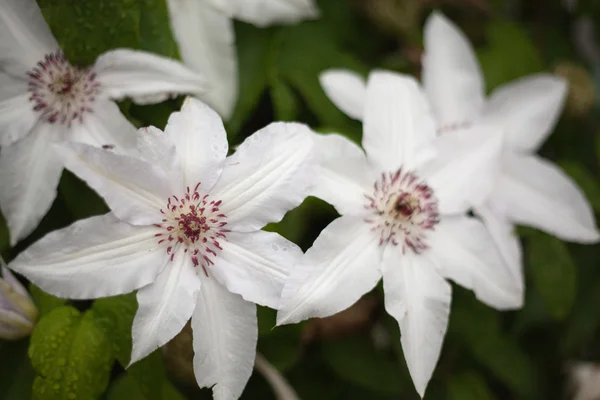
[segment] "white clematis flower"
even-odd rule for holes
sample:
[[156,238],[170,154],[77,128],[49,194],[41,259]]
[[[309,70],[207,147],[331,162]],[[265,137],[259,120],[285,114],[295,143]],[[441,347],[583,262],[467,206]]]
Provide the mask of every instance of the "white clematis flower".
[[173,338],[191,317],[194,336],[194,368],[200,387],[212,387],[215,399],[234,399],[240,396],[253,368],[257,336],[256,303],[274,308],[278,306],[284,280],[302,252],[298,247],[277,234],[260,230],[266,223],[279,221],[288,210],[300,204],[307,194],[311,177],[309,160],[313,145],[309,129],[301,124],[274,123],[247,138],[232,156],[226,158],[228,147],[225,130],[218,115],[198,100],[187,99],[181,111],[172,115],[164,133],[155,127],[138,131],[138,147],[145,160],[119,155],[105,150],[81,144],[67,144],[59,151],[66,166],[104,197],[113,213],[79,221],[64,229],[50,233],[18,256],[10,266],[49,293],[68,298],[95,298],[126,293],[137,289],[139,308],[134,321],[132,363],[144,357]]
[[600,240],[592,209],[581,190],[559,167],[535,154],[549,135],[558,120],[563,107],[567,91],[567,83],[559,77],[543,73],[527,76],[494,89],[486,100],[484,89],[484,80],[474,50],[466,37],[454,24],[441,14],[436,12],[429,17],[424,31],[425,51],[423,62],[423,84],[437,118],[439,133],[445,133],[461,126],[472,126],[474,134],[485,134],[477,130],[477,126],[483,124],[496,126],[504,130],[505,136],[500,172],[488,199],[485,203],[474,204],[476,213],[481,216],[493,237],[516,281],[523,286],[523,274],[521,264],[521,251],[518,239],[513,233],[514,223],[538,228],[564,240],[590,244]]
[[[342,216],[327,226],[286,281],[278,316],[278,324],[294,323],[311,317],[325,317],[346,309],[374,287],[383,275],[386,310],[399,321],[402,344],[411,376],[418,392],[422,396],[438,359],[448,320],[452,286],[443,278],[449,278],[474,291],[478,299],[500,309],[520,307],[522,300],[481,222],[465,215],[470,201],[488,195],[487,177],[496,164],[501,146],[501,133],[497,132],[457,146],[454,134],[435,139],[435,123],[415,79],[387,72],[372,72],[364,94],[363,150],[342,136],[334,135],[317,136],[316,147],[321,157],[313,194],[333,204]],[[353,109],[351,98],[346,109]]]
[[172,30],[183,60],[187,65],[208,77],[211,84],[211,90],[201,97],[205,101],[225,118],[231,117],[237,100],[238,92],[238,71],[233,18],[262,27],[276,23],[295,23],[304,19],[312,19],[318,17],[318,10],[313,0],[167,0],[170,16]]
[[33,231],[50,207],[56,196],[56,191],[63,167],[49,143],[71,140],[99,146],[106,145],[119,151],[135,145],[135,129],[120,112],[114,101],[129,96],[140,102],[160,101],[175,93],[202,93],[205,85],[196,72],[173,60],[144,52],[124,49],[110,51],[100,56],[94,65],[88,68],[81,68],[71,65],[62,53],[34,0],[2,0],[0,4],[0,145],[2,149],[0,155],[0,207],[9,225],[12,245]]
[[39,313],[30,296],[27,291],[19,281],[10,271],[6,266],[1,256],[0,257],[0,339],[5,340],[13,340],[20,339],[29,335],[35,326]]

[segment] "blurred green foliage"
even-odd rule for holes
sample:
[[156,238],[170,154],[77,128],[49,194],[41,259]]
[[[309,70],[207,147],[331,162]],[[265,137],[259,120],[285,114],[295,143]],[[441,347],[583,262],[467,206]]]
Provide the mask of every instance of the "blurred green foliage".
[[[567,389],[566,364],[572,360],[600,360],[600,245],[585,246],[566,243],[531,229],[518,229],[524,245],[527,292],[524,309],[513,312],[498,312],[479,303],[470,292],[455,287],[450,324],[438,366],[425,398],[442,400],[545,399],[563,398]],[[416,39],[385,29],[368,9],[376,0],[320,0],[321,19],[292,26],[262,29],[236,21],[240,77],[240,97],[233,117],[227,123],[231,148],[271,120],[300,120],[319,130],[339,132],[360,142],[361,125],[345,116],[327,99],[318,82],[318,74],[326,68],[349,68],[364,74],[385,64],[404,72],[419,71],[418,59],[409,55]],[[30,285],[32,295],[42,314],[30,341],[0,342],[0,399],[159,399],[210,398],[210,392],[170,380],[159,351],[128,368],[131,345],[131,325],[137,306],[134,294],[88,302],[68,302],[46,294]],[[303,399],[417,399],[400,348],[398,326],[379,305],[358,328],[339,328],[333,337],[305,336],[312,322],[274,329],[275,311],[259,308],[259,351],[283,373]],[[576,62],[591,73],[600,66],[585,65],[571,41],[570,28],[579,15],[589,15],[600,25],[600,7],[595,0],[582,1],[574,15],[566,11],[559,0],[471,1],[439,1],[433,2],[461,25],[475,43],[489,90],[520,76],[554,68],[561,61]],[[165,0],[38,0],[47,20],[68,57],[75,63],[91,64],[100,53],[118,47],[142,49],[177,58],[179,53],[171,34]],[[600,108],[598,104],[580,116],[564,117],[540,153],[556,161],[580,185],[598,214],[600,209]],[[8,259],[48,232],[83,218],[107,212],[106,204],[75,176],[65,171],[54,206],[32,236],[11,250],[4,220],[0,218],[0,251]],[[306,249],[336,214],[332,206],[310,197],[298,208],[292,211],[279,223],[268,226]],[[180,99],[153,106],[135,106],[123,101],[120,108],[137,125],[164,126],[170,113],[180,108]],[[253,374],[242,399],[270,399],[274,396],[261,375]],[[420,4],[420,12],[386,16],[398,19],[398,26],[420,26],[431,8]]]

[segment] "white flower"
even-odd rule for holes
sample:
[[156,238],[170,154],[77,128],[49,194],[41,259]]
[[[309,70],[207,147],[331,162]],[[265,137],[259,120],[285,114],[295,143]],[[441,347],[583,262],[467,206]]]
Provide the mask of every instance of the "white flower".
[[0,262],[2,274],[0,278],[0,339],[9,340],[19,339],[27,336],[32,332],[38,317],[38,311],[27,291],[9,270],[5,265],[4,261],[0,256]]
[[238,71],[233,18],[262,27],[275,23],[295,23],[303,19],[311,19],[319,16],[314,0],[167,0],[173,33],[184,62],[207,77],[211,83],[211,91],[201,97],[205,101],[225,118],[230,118],[237,101],[238,91]]
[[176,61],[145,52],[122,49],[107,52],[99,57],[94,65],[88,68],[82,68],[71,65],[62,53],[34,0],[1,0],[0,5],[0,144],[2,148],[0,156],[0,206],[9,226],[13,245],[32,231],[49,209],[56,195],[56,191],[63,167],[55,152],[51,150],[50,143],[71,140],[99,146],[106,145],[120,151],[135,143],[135,128],[123,117],[114,101],[130,95],[139,102],[160,101],[174,93],[203,93],[204,84],[197,74]]
[[488,194],[487,177],[495,166],[501,145],[501,134],[497,131],[471,141],[459,142],[460,132],[435,139],[435,125],[422,93],[413,78],[386,72],[372,72],[364,94],[363,150],[340,135],[317,136],[315,145],[321,158],[313,194],[333,204],[341,216],[324,229],[298,265],[291,272],[282,294],[278,324],[291,323],[311,317],[325,317],[346,309],[374,287],[383,275],[386,310],[399,321],[401,340],[409,370],[419,394],[423,395],[438,358],[447,325],[451,296],[451,285],[443,278],[449,278],[474,291],[478,298],[490,305],[501,309],[519,307],[522,301],[521,294],[514,286],[511,277],[502,265],[491,239],[480,222],[464,215],[470,202]]
[[513,232],[513,223],[526,225],[540,229],[565,240],[583,243],[598,242],[600,236],[596,228],[592,209],[579,188],[559,167],[535,154],[552,130],[561,113],[567,91],[567,84],[562,78],[543,73],[525,77],[496,88],[486,100],[484,90],[484,80],[473,49],[468,40],[458,28],[440,13],[433,13],[425,25],[425,53],[423,61],[423,85],[437,117],[439,133],[444,133],[458,126],[472,126],[475,134],[481,134],[476,130],[479,124],[494,125],[504,130],[505,138],[500,171],[488,200],[481,204],[474,204],[476,213],[480,215],[494,239],[515,279],[522,285],[523,279],[520,244]]
[[104,197],[113,213],[79,221],[64,229],[50,233],[17,257],[10,266],[46,291],[62,297],[77,298],[93,298],[122,294],[141,288],[137,293],[139,308],[134,321],[132,362],[139,360],[174,337],[191,317],[194,336],[194,368],[200,387],[212,387],[215,399],[231,399],[239,397],[252,371],[257,337],[257,323],[254,303],[277,308],[288,270],[302,253],[298,247],[277,234],[259,230],[267,223],[280,220],[286,211],[300,204],[307,194],[311,176],[309,169],[312,140],[307,127],[299,124],[274,123],[247,138],[232,156],[226,158],[228,147],[225,130],[217,114],[199,101],[188,98],[181,111],[172,115],[164,133],[155,127],[138,130],[138,147],[145,160],[118,155],[102,149],[80,144],[66,144],[59,150],[66,166]]

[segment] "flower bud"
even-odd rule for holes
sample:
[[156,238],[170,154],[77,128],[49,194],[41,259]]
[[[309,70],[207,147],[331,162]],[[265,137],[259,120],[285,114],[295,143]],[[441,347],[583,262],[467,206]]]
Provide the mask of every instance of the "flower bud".
[[22,338],[30,335],[34,327],[38,317],[38,311],[27,291],[4,264],[3,260],[0,259],[2,265],[1,269],[2,275],[0,278],[0,339],[13,340]]

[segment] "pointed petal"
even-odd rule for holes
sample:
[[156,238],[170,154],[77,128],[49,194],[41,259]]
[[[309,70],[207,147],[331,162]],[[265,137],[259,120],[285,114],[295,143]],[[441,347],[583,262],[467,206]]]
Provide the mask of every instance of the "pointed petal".
[[385,296],[385,310],[398,321],[401,334],[401,342],[404,354],[412,380],[419,395],[423,397],[428,383],[432,375],[440,355],[442,344],[447,328],[451,299],[451,286],[437,273],[433,264],[424,255],[415,255],[411,253],[403,254],[400,246],[388,246],[384,252],[383,271],[383,281]]
[[33,109],[32,103],[29,102],[29,94],[24,90],[23,93],[0,101],[0,146],[3,147],[10,145],[23,138],[30,132],[37,122],[38,118]]
[[2,59],[1,63],[4,69],[19,76],[24,76],[25,72],[32,68],[48,54],[60,49],[43,17],[35,0],[3,0],[0,4],[0,54]]
[[318,160],[317,171],[315,175],[315,184],[310,194],[322,199],[333,205],[341,215],[364,212],[365,193],[372,193],[372,185],[376,179],[370,177],[370,167],[362,149],[346,138],[340,135],[334,134],[325,135],[315,134],[314,139]]
[[252,372],[255,358],[258,330],[255,305],[242,299],[241,296],[229,292],[215,280],[201,275],[202,279],[201,292],[192,319],[194,355],[194,370],[198,385],[202,387],[212,387],[214,400],[227,400],[239,398]]
[[444,214],[459,213],[467,211],[471,206],[480,204],[488,197],[495,184],[501,165],[500,159],[502,150],[502,131],[489,127],[477,125],[466,129],[462,129],[447,133],[435,139],[434,144],[437,153],[437,157],[422,167],[421,175],[434,190],[435,195],[438,199],[440,212]]
[[510,272],[517,289],[523,292],[525,283],[522,259],[522,247],[514,226],[507,218],[493,203],[488,201],[482,205],[476,207],[475,212],[482,220],[493,240],[497,249],[502,257],[505,266]]
[[114,154],[110,151],[78,143],[66,143],[55,147],[66,167],[82,179],[103,197],[112,211],[121,219],[135,225],[148,225],[160,222],[162,215],[159,210],[164,207],[168,198],[173,192],[169,181],[160,168],[136,158]]
[[307,126],[296,123],[272,123],[249,137],[240,145],[234,154],[225,161],[226,166],[220,179],[212,190],[216,199],[222,200],[221,210],[228,217],[229,229],[240,231],[256,231],[271,222],[278,222],[287,211],[299,205],[308,194],[308,190],[314,179],[312,172],[312,161],[313,145],[312,134]]
[[192,188],[201,181],[201,189],[206,192],[210,191],[214,184],[220,177],[228,150],[226,132],[219,115],[199,100],[187,97],[180,111],[170,115],[165,131],[172,139],[175,144],[177,155],[182,166],[183,174],[182,189],[188,186]]
[[370,162],[378,166],[384,171],[395,171],[401,166],[413,170],[417,165],[420,154],[428,143],[435,137],[435,124],[425,99],[416,81],[412,77],[391,72],[375,71],[370,74],[367,85],[366,100],[363,127],[363,146]]
[[173,137],[153,126],[140,128],[137,133],[137,148],[142,158],[150,164],[161,168],[165,175],[172,179],[173,181],[181,179],[181,168],[178,162],[175,146],[173,141]]
[[56,196],[56,191],[63,168],[63,164],[51,145],[50,138],[62,127],[39,122],[29,135],[22,140],[12,145],[1,148],[0,157],[0,206],[8,224],[11,236],[11,245],[15,244],[33,231],[50,208]]
[[241,295],[245,300],[275,309],[279,306],[279,302],[284,285],[289,272],[297,263],[303,254],[300,248],[277,233],[260,231],[249,233],[243,233],[231,232],[227,234],[227,239],[221,242],[223,249],[216,258],[215,265],[210,271],[229,291]]
[[238,94],[238,69],[233,21],[223,12],[212,6],[208,0],[167,0],[170,15],[171,27],[182,58],[185,64],[203,76],[210,85],[209,90],[200,97],[226,119],[232,115]]
[[164,248],[157,246],[155,234],[159,231],[154,227],[138,227],[119,221],[112,213],[78,221],[66,228],[49,233],[18,256],[8,267],[23,275],[45,291],[60,297],[79,299],[96,298],[124,294],[151,283],[167,263],[168,256]]
[[589,203],[582,192],[571,179],[562,170],[552,163],[534,155],[528,155],[506,154],[503,158],[503,170],[498,184],[492,196],[502,203],[509,219],[516,223],[531,226],[547,232],[564,240],[585,243],[593,243],[600,240],[600,235],[596,226],[593,212]]
[[425,53],[422,61],[423,67],[422,80],[425,91],[437,118],[438,126],[445,127],[472,121],[484,105],[484,83],[483,76],[472,46],[468,39],[456,25],[439,12],[433,12],[427,21],[424,30],[424,41]]
[[347,70],[335,69],[331,69],[322,73],[319,77],[320,83],[329,99],[342,111],[350,117],[358,120],[362,120],[366,93],[366,83],[364,78],[357,73]]
[[557,121],[563,108],[567,93],[567,82],[562,78],[548,74],[541,73],[522,78],[501,86],[493,91],[483,109],[479,120],[505,128],[507,146],[515,150],[526,151],[536,151],[542,144],[551,132]]
[[82,123],[74,122],[71,132],[71,140],[91,145],[96,147],[100,147],[108,145],[115,153],[135,155],[135,150],[132,154],[136,144],[136,129],[125,117],[120,111],[117,105],[112,101],[104,99],[98,99],[94,104],[93,112],[85,114]]
[[172,262],[168,262],[166,266],[153,283],[142,288],[138,291],[137,296],[139,307],[134,319],[132,330],[132,340],[133,344],[130,365],[144,358],[158,348],[164,345],[180,332],[191,317],[194,311],[201,283],[190,258],[184,251],[178,251]]
[[523,287],[518,284],[496,248],[493,239],[481,222],[476,219],[463,216],[444,217],[427,238],[430,247],[426,254],[436,265],[438,272],[444,277],[451,279],[462,286],[474,291],[477,298],[489,306],[502,310],[520,308],[523,303]]
[[141,104],[158,103],[170,97],[180,94],[186,94],[201,95],[206,89],[206,80],[197,73],[175,60],[139,50],[118,49],[107,52],[99,56],[93,68],[97,75],[97,80],[100,84],[103,92],[112,99],[117,100],[130,97],[136,102]]
[[352,216],[341,216],[325,228],[305,255],[291,271],[283,291],[277,321],[278,325],[294,323],[313,317],[326,317],[346,309],[356,302],[363,295],[373,289],[381,277],[380,266],[382,249],[379,245],[379,237],[371,230],[371,226],[360,217]]
[[211,0],[227,12],[233,18],[262,27],[278,23],[285,23],[289,24],[296,23],[305,19],[313,19],[319,17],[319,11],[313,0],[249,0],[241,1],[231,0],[227,1],[219,0]]

